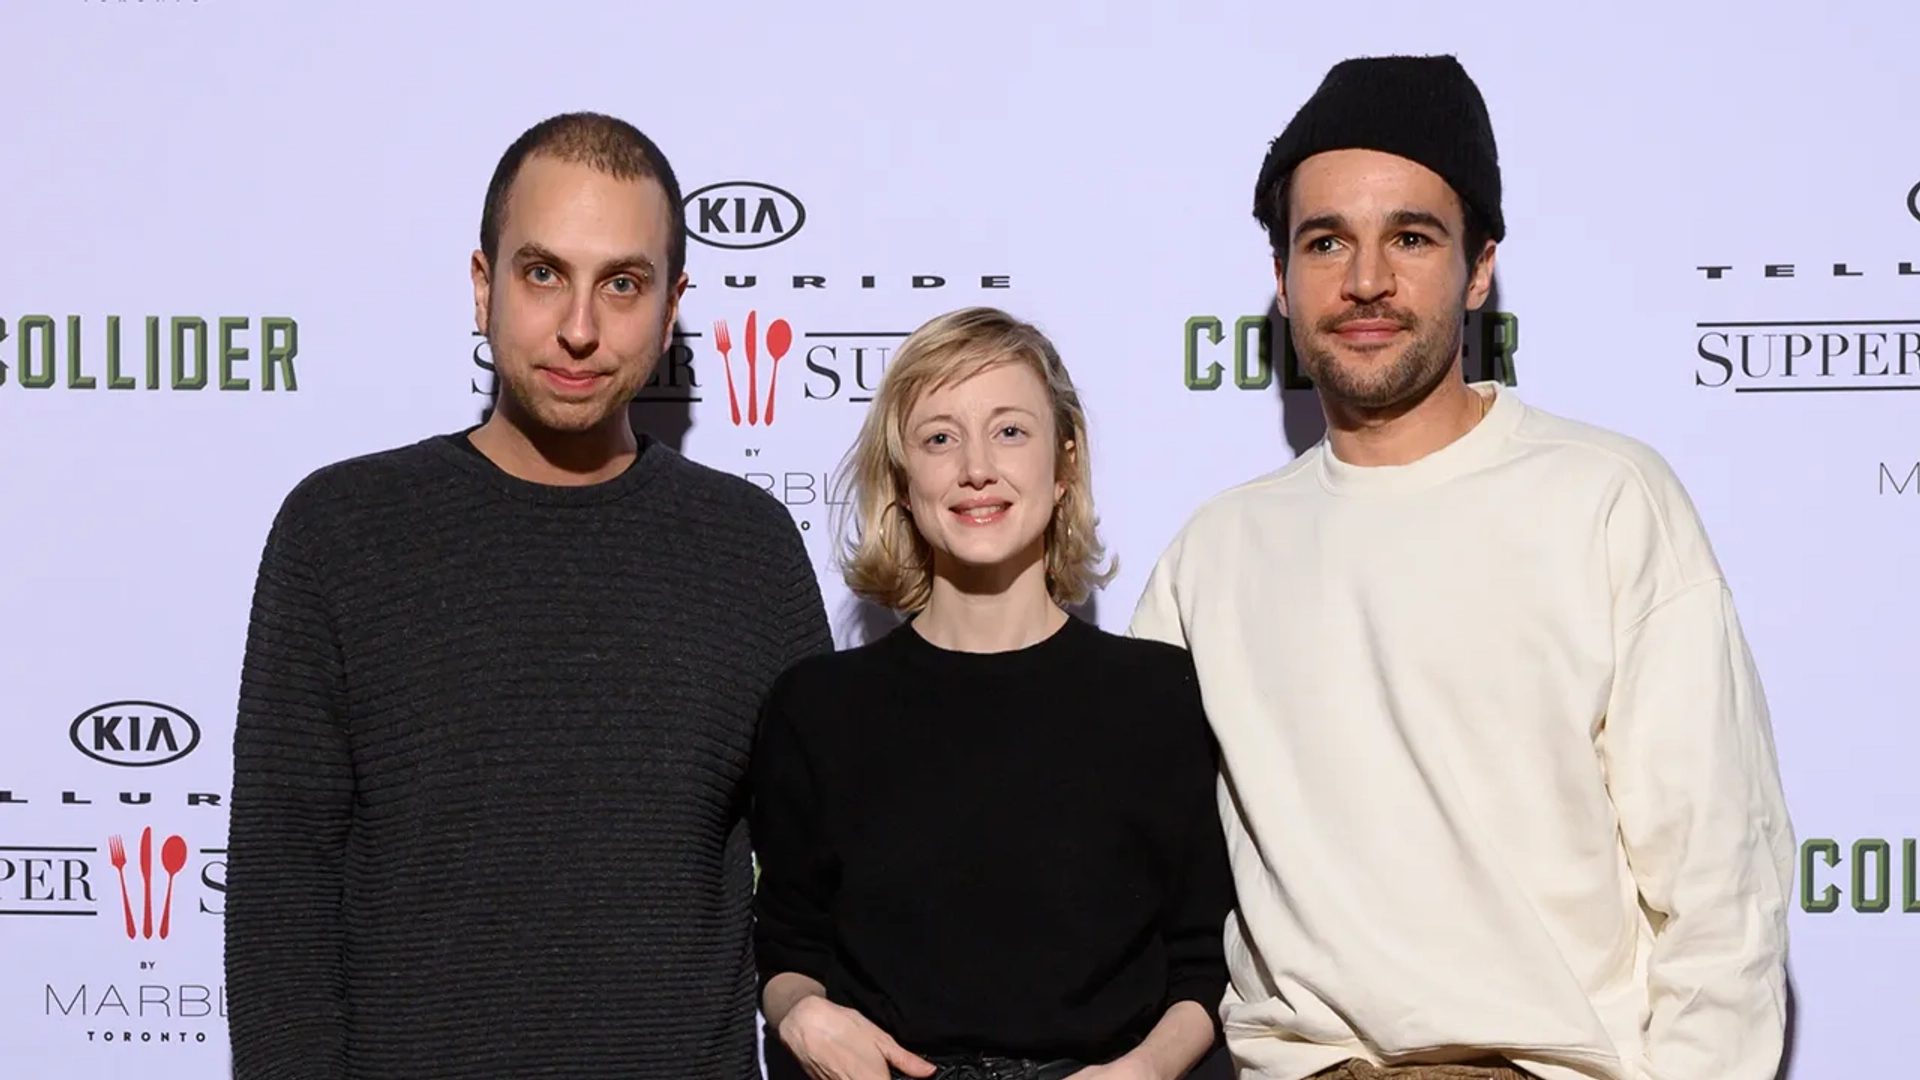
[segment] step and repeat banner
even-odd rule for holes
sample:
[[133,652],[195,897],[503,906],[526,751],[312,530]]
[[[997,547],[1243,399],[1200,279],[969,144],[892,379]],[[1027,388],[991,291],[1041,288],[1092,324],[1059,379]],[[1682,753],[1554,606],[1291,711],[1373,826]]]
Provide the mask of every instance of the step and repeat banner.
[[[627,118],[661,142],[683,181],[691,240],[682,333],[634,415],[691,457],[748,478],[785,502],[811,546],[843,644],[882,628],[849,601],[830,564],[830,480],[901,337],[935,313],[985,302],[1025,315],[1054,335],[1090,406],[1097,503],[1121,574],[1087,612],[1106,628],[1124,628],[1154,558],[1203,498],[1286,462],[1320,435],[1311,392],[1291,390],[1270,335],[1271,265],[1249,201],[1264,148],[1333,63],[1352,54],[1455,52],[1487,96],[1502,153],[1509,225],[1492,306],[1468,335],[1469,368],[1509,371],[1526,401],[1647,440],[1670,459],[1704,513],[1765,678],[1802,853],[1793,918],[1794,1080],[1911,1072],[1901,1033],[1920,1012],[1920,904],[1912,646],[1919,581],[1920,339],[1920,148],[1911,60],[1920,12],[1902,0],[1837,5],[1625,3],[1579,13],[1514,0],[1480,8],[1194,3],[745,4],[107,2],[26,0],[0,18],[0,512],[0,1075],[25,1078],[208,1078],[227,1074],[221,942],[231,735],[252,580],[268,524],[289,487],[320,465],[477,422],[491,387],[490,354],[474,330],[468,267],[487,178],[508,142],[548,114],[586,108]],[[731,340],[735,416],[717,334]]]

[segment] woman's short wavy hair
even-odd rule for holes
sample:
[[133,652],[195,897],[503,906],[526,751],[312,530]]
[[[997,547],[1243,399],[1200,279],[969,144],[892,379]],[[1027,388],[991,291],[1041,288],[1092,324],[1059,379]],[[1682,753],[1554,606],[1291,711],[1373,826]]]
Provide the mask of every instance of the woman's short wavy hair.
[[969,307],[936,317],[911,334],[894,354],[856,440],[841,468],[836,487],[844,514],[839,549],[845,579],[853,593],[897,612],[914,613],[924,608],[931,594],[932,552],[905,505],[906,421],[925,393],[952,385],[1006,362],[1026,364],[1048,389],[1054,427],[1058,480],[1065,485],[1044,537],[1046,580],[1050,595],[1061,605],[1077,605],[1114,576],[1118,560],[1099,570],[1105,549],[1098,537],[1092,490],[1087,421],[1080,398],[1053,343],[1036,327],[994,307]]

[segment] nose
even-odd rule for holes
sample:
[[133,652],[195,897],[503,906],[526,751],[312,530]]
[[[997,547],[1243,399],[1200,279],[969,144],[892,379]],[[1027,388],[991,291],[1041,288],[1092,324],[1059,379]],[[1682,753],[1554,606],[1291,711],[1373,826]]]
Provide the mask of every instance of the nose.
[[574,359],[583,359],[596,349],[598,336],[597,320],[593,305],[593,293],[589,290],[578,293],[573,297],[557,331],[558,341]]
[[1344,298],[1356,304],[1369,304],[1394,294],[1397,284],[1391,261],[1379,245],[1358,245],[1348,265],[1343,284]]
[[961,482],[963,486],[977,489],[986,487],[995,481],[996,476],[989,447],[982,441],[968,441],[964,448],[964,470]]

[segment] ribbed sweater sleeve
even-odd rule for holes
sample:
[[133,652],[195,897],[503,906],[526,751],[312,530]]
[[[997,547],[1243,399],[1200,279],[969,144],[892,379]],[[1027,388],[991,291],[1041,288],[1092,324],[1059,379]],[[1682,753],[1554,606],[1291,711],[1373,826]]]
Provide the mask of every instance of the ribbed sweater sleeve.
[[302,546],[303,522],[297,492],[274,523],[259,566],[244,656],[234,739],[235,777],[229,824],[227,936],[247,939],[246,948],[226,950],[233,1080],[328,1080],[347,1077],[341,896],[346,845],[354,795],[353,765],[339,708],[342,671],[338,649],[316,566]]

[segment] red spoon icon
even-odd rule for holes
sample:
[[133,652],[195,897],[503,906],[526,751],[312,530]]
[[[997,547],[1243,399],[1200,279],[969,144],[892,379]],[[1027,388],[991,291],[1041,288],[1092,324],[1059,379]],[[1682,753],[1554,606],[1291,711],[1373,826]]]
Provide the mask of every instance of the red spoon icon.
[[776,319],[767,329],[767,348],[772,360],[772,366],[765,418],[767,424],[773,424],[776,395],[778,366],[781,358],[789,349],[792,339],[791,326],[783,319]]
[[164,842],[161,855],[163,867],[168,875],[167,885],[160,928],[160,936],[163,940],[169,936],[172,891],[174,878],[186,865],[188,854],[187,844],[181,836],[173,835]]

